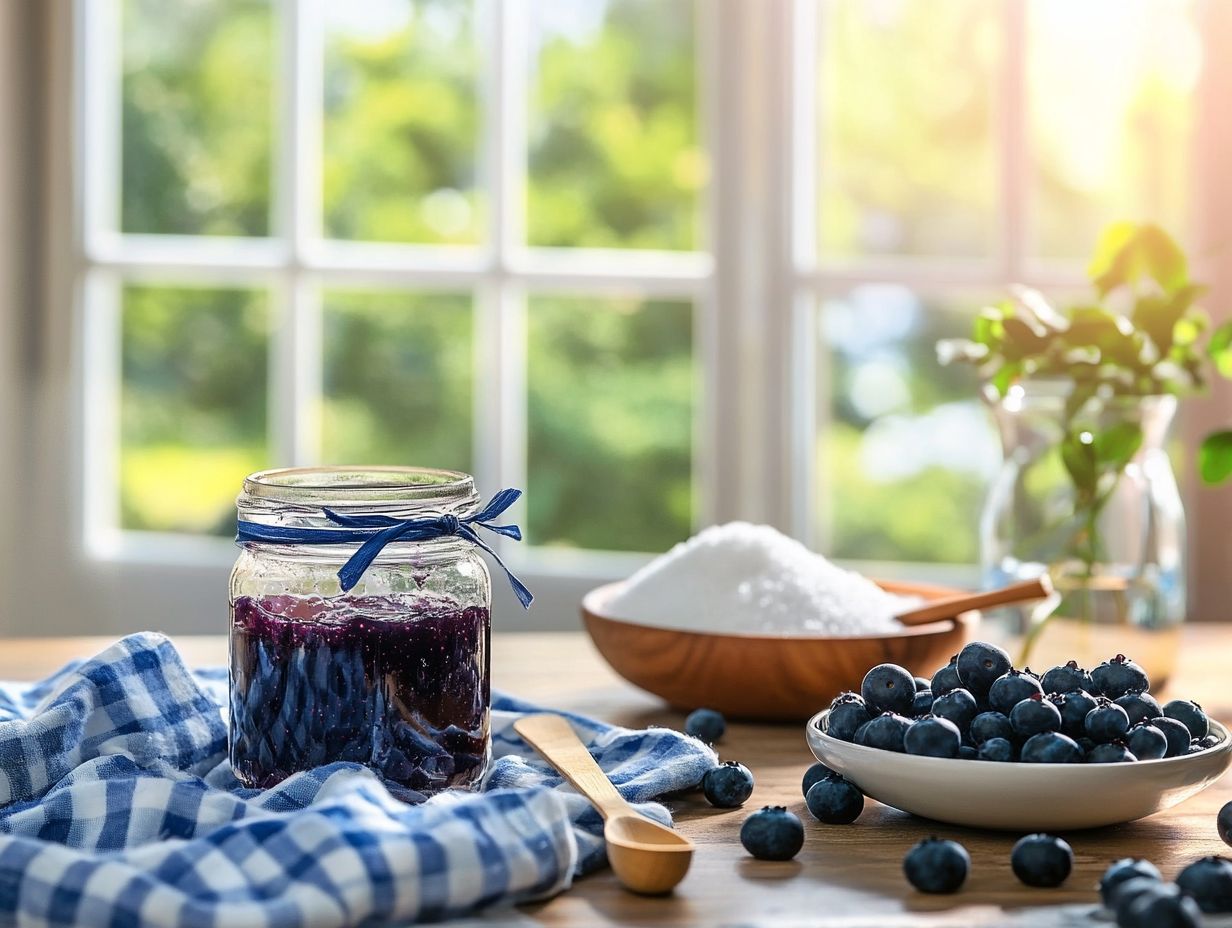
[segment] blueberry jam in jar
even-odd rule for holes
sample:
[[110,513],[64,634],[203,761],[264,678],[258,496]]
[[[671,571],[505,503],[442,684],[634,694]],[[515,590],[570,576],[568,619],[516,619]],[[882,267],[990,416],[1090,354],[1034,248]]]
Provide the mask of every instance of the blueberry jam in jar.
[[[452,787],[477,787],[490,758],[489,709],[490,579],[474,546],[455,535],[386,544],[350,590],[344,591],[338,573],[360,544],[270,544],[245,540],[231,578],[230,758],[235,774],[245,785],[267,789],[294,773],[341,760],[370,766],[397,794],[409,799]],[[405,520],[472,513],[479,502],[469,475],[407,468],[306,468],[263,472],[248,477],[238,503],[241,522],[298,529],[338,529],[326,512],[356,517],[378,514]]]

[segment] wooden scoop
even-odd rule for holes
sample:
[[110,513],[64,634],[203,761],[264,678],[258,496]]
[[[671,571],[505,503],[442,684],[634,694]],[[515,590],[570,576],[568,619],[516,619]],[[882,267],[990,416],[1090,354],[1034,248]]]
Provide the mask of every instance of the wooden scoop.
[[922,606],[897,615],[897,620],[902,624],[908,626],[922,625],[953,617],[970,610],[981,609],[1046,598],[1052,594],[1053,588],[1047,573],[1037,578],[1012,584],[996,590],[974,593],[967,593],[931,601]]
[[609,861],[619,881],[628,889],[637,893],[655,895],[668,893],[684,878],[691,862],[694,844],[679,833],[639,814],[617,791],[563,717],[549,713],[521,718],[514,723],[515,730],[543,756],[574,788],[594,805],[605,820],[604,834]]

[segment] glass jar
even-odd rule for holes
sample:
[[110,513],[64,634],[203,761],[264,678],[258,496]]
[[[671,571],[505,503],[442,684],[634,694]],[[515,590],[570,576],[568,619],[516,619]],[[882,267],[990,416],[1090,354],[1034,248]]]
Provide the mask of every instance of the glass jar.
[[1023,659],[1042,667],[1074,659],[1088,667],[1123,652],[1145,667],[1154,684],[1163,684],[1174,667],[1186,605],[1184,512],[1175,477],[1164,446],[1177,403],[1173,396],[1117,397],[1091,402],[1076,413],[1070,408],[1071,382],[1054,381],[1017,384],[992,406],[1003,446],[1003,464],[989,491],[981,521],[981,550],[986,585],[993,586],[1049,573],[1058,594],[1042,611],[1016,610],[1011,612],[1025,641]]
[[[473,787],[480,781],[490,757],[489,711],[490,578],[476,547],[456,535],[386,543],[352,588],[344,591],[338,573],[361,544],[243,542],[230,579],[230,759],[237,778],[250,787],[268,788],[295,772],[342,760],[369,766],[398,793],[428,794],[450,787]],[[246,479],[237,502],[240,522],[301,534],[301,530],[340,532],[336,518],[387,516],[399,519],[467,516],[479,504],[472,478],[462,473],[410,468],[293,468],[255,473]]]

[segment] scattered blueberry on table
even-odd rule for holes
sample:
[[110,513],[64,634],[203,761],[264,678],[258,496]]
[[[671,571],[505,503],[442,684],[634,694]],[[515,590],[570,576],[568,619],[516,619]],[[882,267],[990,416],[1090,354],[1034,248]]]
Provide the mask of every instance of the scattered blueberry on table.
[[754,779],[750,770],[742,764],[735,761],[728,761],[705,772],[701,783],[704,796],[710,804],[718,808],[735,808],[741,806],[751,796],[754,786]]
[[689,735],[709,744],[717,743],[722,737],[726,729],[726,721],[723,715],[715,710],[707,708],[697,708],[686,717],[685,726],[685,732]]
[[1232,846],[1232,801],[1222,806],[1217,815],[1217,831],[1222,841],[1227,845]]
[[804,827],[798,816],[781,806],[767,806],[749,815],[744,821],[740,831],[740,840],[745,849],[754,857],[761,860],[784,861],[794,858],[804,844]]
[[864,796],[858,787],[837,773],[832,772],[811,786],[806,796],[806,805],[810,813],[819,821],[825,824],[840,825],[850,824],[860,815],[864,806]]
[[808,791],[814,784],[835,771],[823,763],[819,762],[815,762],[806,770],[802,780],[802,795],[807,796]]
[[1073,851],[1069,844],[1060,838],[1045,834],[1032,834],[1024,837],[1015,844],[1011,853],[1011,868],[1021,882],[1032,887],[1050,888],[1060,886],[1070,875],[1073,865]]
[[1118,884],[1112,889],[1108,906],[1113,912],[1116,921],[1119,925],[1129,918],[1129,911],[1139,898],[1145,894],[1169,893],[1169,884],[1164,884],[1160,878],[1135,876]]
[[1155,881],[1162,881],[1162,875],[1156,866],[1149,861],[1139,858],[1123,858],[1110,864],[1102,876],[1098,888],[1104,907],[1111,908],[1115,905],[1114,893],[1119,885],[1135,878],[1148,878]]
[[929,837],[914,846],[903,859],[903,869],[908,882],[920,892],[935,894],[955,893],[966,880],[971,866],[970,856],[963,846],[951,840]]
[[[1072,660],[1037,676],[1028,669],[1015,669],[1005,651],[987,642],[972,642],[927,680],[887,662],[871,668],[863,679],[860,693],[845,692],[831,702],[824,729],[831,737],[880,750],[932,757],[1032,763],[1126,763],[1195,754],[1220,744],[1199,704],[1179,698],[1161,706],[1149,692],[1150,680],[1141,667],[1121,653],[1088,672]],[[958,730],[957,746],[950,726]]]
[[1124,909],[1123,915],[1118,912],[1117,925],[1121,928],[1201,928],[1201,911],[1196,902],[1172,884],[1161,884],[1159,888],[1141,893]]
[[1181,891],[1193,898],[1203,912],[1214,914],[1232,913],[1232,861],[1218,856],[1208,856],[1195,861],[1183,869],[1174,881]]

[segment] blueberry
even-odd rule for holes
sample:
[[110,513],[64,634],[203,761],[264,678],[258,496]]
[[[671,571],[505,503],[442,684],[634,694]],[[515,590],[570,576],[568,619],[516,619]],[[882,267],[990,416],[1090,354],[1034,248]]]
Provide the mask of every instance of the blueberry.
[[926,689],[917,691],[915,695],[912,710],[912,716],[918,718],[931,713],[931,709],[934,701],[934,697],[931,690]]
[[754,787],[754,779],[748,768],[736,761],[728,761],[706,772],[702,780],[702,789],[705,797],[710,804],[719,808],[733,808],[741,806],[750,796]]
[[831,768],[820,762],[816,762],[807,769],[802,780],[802,795],[806,796],[811,786],[829,774],[834,772]]
[[1009,671],[1012,666],[1008,653],[996,646],[985,642],[972,642],[964,647],[960,652],[957,659],[957,672],[963,686],[979,700],[985,700],[994,681]]
[[1098,743],[1086,756],[1085,763],[1117,763],[1134,762],[1139,759],[1121,742]]
[[813,784],[806,797],[806,804],[809,811],[815,818],[826,824],[840,825],[852,823],[860,814],[864,805],[864,795],[855,785],[838,774],[834,773]]
[[994,737],[985,741],[980,745],[977,753],[978,759],[987,761],[1000,762],[1010,762],[1014,760],[1014,744],[1006,738]]
[[1011,864],[1013,871],[1020,881],[1029,886],[1050,888],[1058,886],[1069,877],[1073,866],[1073,852],[1069,844],[1060,838],[1045,834],[1033,834],[1021,838],[1014,846],[1011,853]]
[[861,695],[870,712],[893,712],[899,714],[905,714],[911,711],[916,690],[913,676],[901,666],[889,663],[883,663],[872,668],[864,677],[861,688]]
[[1115,886],[1111,893],[1109,908],[1113,909],[1118,924],[1128,918],[1129,910],[1143,894],[1167,894],[1175,890],[1173,884],[1165,884],[1160,879],[1140,876],[1134,876]]
[[1150,690],[1149,679],[1142,668],[1124,655],[1119,654],[1110,660],[1102,663],[1091,671],[1091,678],[1098,693],[1111,699],[1115,699],[1128,693],[1140,693]]
[[1076,661],[1071,660],[1067,664],[1051,668],[1041,677],[1041,684],[1045,692],[1052,693],[1064,693],[1078,691],[1090,691],[1094,686],[1090,674],[1079,666]]
[[988,740],[995,738],[1010,740],[1014,735],[1014,729],[1007,716],[997,711],[982,712],[974,718],[970,726],[971,741],[978,747]]
[[1126,740],[1126,745],[1133,754],[1140,760],[1149,760],[1163,758],[1167,752],[1168,744],[1167,737],[1157,728],[1148,722],[1143,722],[1131,728]]
[[1092,740],[1084,735],[1082,737],[1074,739],[1085,756],[1095,749],[1096,743]]
[[1053,694],[1048,695],[1048,700],[1058,707],[1062,720],[1061,731],[1075,739],[1085,737],[1085,717],[1097,705],[1095,697],[1081,690]]
[[781,806],[766,806],[745,818],[740,831],[740,840],[745,849],[756,859],[782,861],[792,859],[804,844],[804,827],[798,816]]
[[1127,714],[1131,726],[1141,722],[1164,714],[1155,698],[1148,693],[1129,693],[1115,699],[1114,703],[1124,709]]
[[1118,925],[1122,928],[1201,928],[1201,912],[1196,902],[1168,883],[1154,891],[1141,893],[1128,907],[1123,916],[1118,913]]
[[1162,882],[1162,875],[1155,865],[1145,859],[1123,858],[1114,862],[1106,869],[1099,882],[1099,892],[1105,908],[1113,905],[1113,891],[1122,883],[1136,877],[1144,877]]
[[964,688],[958,688],[934,699],[931,711],[933,715],[950,720],[961,731],[966,731],[979,710],[976,699],[973,694]]
[[903,869],[908,882],[919,892],[945,894],[956,892],[965,881],[970,869],[970,856],[963,846],[953,841],[930,837],[915,845],[903,859]]
[[930,716],[913,723],[904,736],[904,745],[906,753],[915,755],[946,758],[954,758],[958,756],[962,741],[961,733],[956,725],[944,717]]
[[1028,698],[1035,693],[1042,693],[1043,689],[1038,679],[1028,671],[1022,672],[1011,668],[1008,672],[994,681],[989,690],[988,701],[991,708],[1006,716],[1018,702]]
[[1190,734],[1188,727],[1175,719],[1162,716],[1150,720],[1150,724],[1163,732],[1168,742],[1168,749],[1164,757],[1181,756],[1187,754],[1189,748]]
[[915,676],[914,680],[916,692],[920,692],[926,690],[931,690],[931,681],[925,677]]
[[978,749],[966,744],[961,745],[959,750],[958,759],[965,760],[974,760],[978,759]]
[[704,708],[699,708],[690,713],[685,720],[685,732],[689,735],[709,744],[717,743],[722,737],[726,728],[726,722],[722,714],[712,709]]
[[1222,841],[1227,845],[1232,846],[1232,801],[1224,805],[1219,811],[1217,815],[1217,831]]
[[854,740],[856,744],[883,750],[901,753],[905,751],[904,740],[905,734],[912,724],[911,720],[893,713],[886,712],[863,725],[857,732]]
[[1207,736],[1209,732],[1209,719],[1199,704],[1191,701],[1178,699],[1166,703],[1161,714],[1166,717],[1174,719],[1184,724],[1190,732],[1191,738],[1200,739]]
[[1122,739],[1128,731],[1129,720],[1125,710],[1105,697],[1100,697],[1095,708],[1088,713],[1084,722],[1086,735],[1098,743],[1105,743]]
[[1074,740],[1058,732],[1046,731],[1028,738],[1021,749],[1020,760],[1026,763],[1068,764],[1083,762],[1083,751]]
[[1044,732],[1057,731],[1061,728],[1061,715],[1058,709],[1040,694],[1034,694],[1013,707],[1009,717],[1016,735],[1023,740]]
[[841,694],[832,701],[827,718],[826,733],[837,739],[850,742],[855,740],[855,734],[860,727],[872,718],[872,714],[867,709],[862,698],[857,694],[849,692]]
[[957,670],[957,655],[954,655],[948,664],[935,672],[932,678],[930,688],[935,698],[962,686]]
[[1203,912],[1210,913],[1232,913],[1232,861],[1218,856],[1207,856],[1196,861],[1183,869],[1175,881],[1181,891],[1193,898]]

